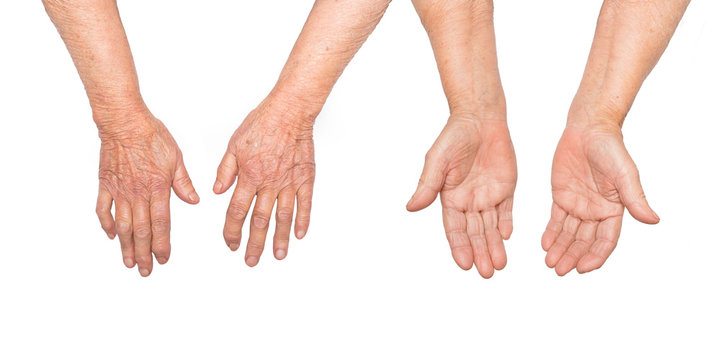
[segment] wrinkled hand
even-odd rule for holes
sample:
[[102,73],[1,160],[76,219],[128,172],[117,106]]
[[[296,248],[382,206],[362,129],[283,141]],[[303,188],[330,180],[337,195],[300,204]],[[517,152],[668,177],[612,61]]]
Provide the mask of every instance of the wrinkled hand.
[[248,266],[255,266],[258,262],[263,250],[273,208],[277,200],[276,223],[274,238],[274,255],[280,261],[287,255],[289,239],[296,199],[297,197],[297,211],[295,217],[295,236],[299,239],[303,238],[308,230],[315,172],[314,151],[311,121],[288,111],[281,110],[265,102],[251,112],[235,132],[230,140],[227,150],[219,166],[214,191],[217,195],[224,192],[234,183],[236,176],[238,181],[228,208],[223,234],[228,247],[234,252],[240,246],[242,226],[250,208],[253,198],[257,196],[250,224],[250,232],[245,257],[245,261]]
[[420,210],[432,204],[439,191],[443,210],[443,221],[453,257],[460,268],[469,270],[474,264],[482,277],[490,278],[496,270],[503,269],[507,261],[503,240],[510,237],[512,230],[512,206],[517,177],[516,159],[506,122],[502,120],[480,120],[470,117],[452,117],[428,153],[417,190],[407,205],[409,211]]
[[619,237],[625,206],[634,218],[644,223],[655,224],[660,220],[649,206],[640,183],[638,171],[624,145],[619,126],[580,126],[568,125],[557,147],[552,168],[552,186],[553,202],[550,221],[542,238],[542,248],[547,251],[546,264],[550,267],[554,267],[558,275],[565,275],[574,268],[583,273],[597,269],[602,266],[616,246]]
[[[146,111],[140,114],[128,116],[111,116],[115,124],[122,122],[121,126],[99,126],[101,144],[99,174],[100,185],[96,211],[102,226],[111,240],[118,234],[124,262],[127,267],[132,268],[137,262],[139,271],[142,276],[147,276],[152,272],[153,264],[152,253],[160,264],[167,263],[170,253],[170,187],[185,202],[195,204],[199,202],[199,198],[193,187],[183,161],[181,152],[173,138],[163,124]],[[114,217],[111,212],[113,201],[115,206]]]

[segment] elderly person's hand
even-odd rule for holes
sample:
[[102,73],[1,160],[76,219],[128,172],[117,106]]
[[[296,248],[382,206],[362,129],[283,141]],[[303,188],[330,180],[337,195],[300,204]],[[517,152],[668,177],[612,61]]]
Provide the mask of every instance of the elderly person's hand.
[[[160,264],[166,263],[170,255],[170,189],[172,188],[180,199],[191,204],[197,204],[199,200],[183,162],[182,154],[173,138],[164,125],[146,110],[136,114],[114,114],[102,119],[95,119],[100,124],[99,133],[101,141],[99,177],[100,183],[97,205],[97,214],[103,229],[111,239],[118,235],[124,262],[127,267],[132,267],[137,263],[140,274],[145,277],[151,273],[153,266],[152,253]],[[115,207],[113,216],[111,210],[113,203]]]
[[553,202],[550,221],[542,238],[542,248],[547,251],[546,264],[550,267],[554,267],[558,275],[564,275],[575,268],[581,273],[594,270],[602,266],[616,246],[619,237],[625,208],[639,221],[650,224],[656,224],[660,219],[649,206],[640,183],[638,170],[624,146],[619,126],[609,123],[581,124],[569,123],[557,147],[552,168],[552,188]]
[[660,220],[649,206],[640,183],[638,171],[624,145],[621,127],[643,82],[663,53],[690,0],[659,0],[637,1],[605,0],[599,16],[595,36],[582,80],[569,112],[566,128],[556,150],[552,168],[552,187],[553,203],[550,220],[542,237],[542,248],[547,251],[546,264],[562,276],[575,268],[581,273],[597,269],[603,265],[617,244],[625,207],[636,220],[653,225]]
[[[141,97],[134,62],[115,1],[79,0],[42,0],[47,12],[68,48],[85,88],[101,140],[100,165],[99,173],[100,183],[97,205],[97,213],[103,228],[111,239],[119,235],[124,262],[127,267],[133,267],[137,262],[140,275],[148,277],[153,267],[152,253],[160,264],[166,263],[170,255],[170,187],[182,200],[193,204],[199,201],[183,163],[181,152],[165,126],[150,113]],[[111,211],[114,202],[114,219]]]
[[297,204],[295,219],[295,235],[299,240],[306,234],[309,225],[315,169],[312,133],[312,119],[267,101],[250,113],[233,135],[218,170],[214,191],[219,194],[225,192],[238,179],[227,213],[223,234],[228,246],[234,251],[239,248],[243,223],[250,210],[253,198],[257,197],[250,221],[250,231],[245,258],[247,265],[256,266],[262,253],[273,207],[277,201],[276,222],[274,237],[274,254],[278,261],[286,257],[294,210]]
[[503,269],[507,261],[503,240],[510,237],[512,230],[512,207],[517,175],[515,155],[506,122],[502,119],[480,119],[465,115],[451,118],[427,155],[425,165],[417,190],[407,205],[407,210],[416,211],[424,208],[432,203],[439,192],[441,199],[445,231],[456,263],[463,269],[470,269],[474,263],[481,276],[488,278],[497,270]]
[[250,228],[245,257],[246,265],[256,266],[263,251],[273,209],[277,202],[273,254],[279,260],[286,258],[295,207],[295,236],[299,239],[304,237],[308,230],[315,172],[313,137],[313,125],[334,85],[346,66],[383,16],[390,0],[345,0],[333,1],[317,0],[274,88],[265,100],[249,114],[233,135],[219,167],[214,190],[218,194],[227,191],[237,178],[237,183],[227,212],[223,234],[228,247],[234,251],[240,247],[242,227],[255,197],[255,206],[250,216]]

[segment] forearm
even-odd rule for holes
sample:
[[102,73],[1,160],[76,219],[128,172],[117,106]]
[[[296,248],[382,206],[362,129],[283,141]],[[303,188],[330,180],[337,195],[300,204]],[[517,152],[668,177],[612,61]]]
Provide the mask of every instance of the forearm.
[[47,13],[57,28],[69,51],[86,90],[93,112],[94,118],[100,128],[115,120],[107,114],[119,112],[141,111],[144,107],[140,94],[136,72],[130,49],[119,15],[115,0],[43,0]]
[[484,118],[505,120],[505,100],[500,79],[496,51],[493,18],[493,0],[413,0],[414,5],[430,39],[451,113],[465,112],[478,114]]
[[669,42],[690,0],[652,0],[642,1],[620,0],[605,0],[600,14],[593,43],[581,84],[570,111],[569,121],[598,122],[606,122],[613,126],[621,126],[643,82],[656,64]]
[[349,62],[379,22],[391,0],[317,0],[271,94],[272,98],[279,98],[283,102],[302,110],[304,118],[311,122],[320,111],[332,88]]

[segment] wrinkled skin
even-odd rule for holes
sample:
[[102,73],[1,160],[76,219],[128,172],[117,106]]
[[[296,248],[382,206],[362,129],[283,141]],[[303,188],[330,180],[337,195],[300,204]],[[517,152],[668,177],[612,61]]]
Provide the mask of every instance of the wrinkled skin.
[[237,177],[238,181],[227,211],[223,234],[227,245],[233,252],[240,247],[242,226],[249,211],[253,198],[257,197],[250,221],[250,228],[245,257],[247,266],[256,266],[263,251],[273,208],[277,204],[273,252],[278,261],[284,259],[287,254],[294,209],[298,207],[295,216],[295,236],[299,239],[303,238],[308,230],[315,172],[314,147],[312,136],[312,121],[314,117],[301,116],[294,112],[272,105],[266,100],[258,108],[251,112],[231,137],[227,150],[219,166],[214,192],[220,194],[229,189]]
[[[97,213],[103,228],[111,239],[118,235],[124,262],[127,267],[132,268],[136,263],[141,276],[147,276],[153,271],[153,253],[158,263],[163,264],[167,262],[170,255],[170,188],[174,189],[176,193],[183,201],[193,204],[199,203],[199,198],[193,187],[183,161],[182,154],[175,141],[164,125],[147,111],[138,114],[129,115],[113,115],[112,118],[121,118],[124,125],[120,129],[104,126],[99,126],[101,142],[99,174],[100,185],[97,206]],[[111,211],[114,202],[114,219]]]
[[456,116],[451,118],[428,153],[417,191],[407,205],[408,210],[416,211],[431,205],[439,191],[443,210],[443,221],[454,260],[462,269],[469,270],[474,264],[482,277],[490,278],[496,270],[503,269],[507,261],[503,240],[509,238],[512,232],[512,206],[517,177],[516,159],[506,122],[502,120],[478,120],[472,116]]
[[624,145],[619,126],[568,125],[557,147],[552,168],[552,186],[553,202],[550,221],[542,238],[542,248],[547,251],[546,263],[550,268],[554,267],[558,275],[565,275],[574,268],[583,273],[597,269],[602,266],[617,245],[622,223],[623,212],[626,207],[634,218],[644,223],[655,224],[660,220],[649,206],[640,183],[638,171]]

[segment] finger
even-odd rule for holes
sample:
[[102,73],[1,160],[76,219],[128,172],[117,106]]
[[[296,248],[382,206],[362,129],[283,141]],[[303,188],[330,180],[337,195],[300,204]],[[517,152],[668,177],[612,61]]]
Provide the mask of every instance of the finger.
[[556,273],[562,277],[575,268],[580,258],[586,254],[595,240],[595,236],[598,225],[598,221],[583,221],[580,225],[576,234],[574,242],[569,246],[567,250],[562,256],[555,267]]
[[502,237],[498,229],[498,214],[494,208],[481,213],[488,247],[493,265],[495,269],[500,270],[504,268],[507,262],[507,258]]
[[152,231],[149,204],[145,199],[136,199],[132,206],[133,226],[133,232],[135,259],[138,265],[139,272],[143,277],[147,276],[152,272],[153,262],[151,253]]
[[132,231],[133,227],[132,220],[132,209],[130,204],[123,199],[115,198],[115,225],[118,235],[123,257],[123,261],[126,267],[131,268],[135,266],[135,259],[133,235]]
[[583,256],[577,263],[577,269],[579,273],[585,273],[600,268],[605,262],[615,248],[620,234],[622,222],[622,216],[617,216],[606,219],[600,222],[597,228],[596,235],[596,240],[590,248],[588,253]]
[[152,239],[151,250],[159,264],[165,264],[169,258],[171,249],[170,240],[170,231],[171,227],[170,218],[170,195],[169,190],[165,193],[162,193],[153,195],[150,210],[151,219]]
[[569,246],[574,240],[577,231],[581,222],[578,218],[570,215],[565,220],[562,230],[554,243],[548,251],[546,257],[546,263],[548,267],[555,267],[557,263]]
[[226,152],[217,170],[217,175],[213,190],[217,194],[223,193],[232,186],[238,173],[237,162],[235,157],[231,152]]
[[256,192],[255,189],[248,184],[243,182],[239,182],[235,189],[226,214],[226,219],[223,231],[223,235],[227,245],[232,251],[236,251],[240,245],[242,229],[244,221],[249,211],[251,204]]
[[435,151],[431,149],[426,156],[424,167],[416,191],[406,205],[407,211],[417,211],[425,208],[431,204],[435,199],[440,191],[443,187],[445,179],[445,173],[447,166],[447,161]]
[[486,240],[482,217],[480,213],[476,212],[467,212],[466,215],[468,237],[473,250],[474,258],[474,263],[479,274],[484,278],[490,278],[494,272],[493,264],[491,259]]
[[116,234],[115,223],[111,211],[113,200],[112,195],[104,187],[100,186],[96,207],[96,212],[102,228],[110,239],[114,239]]
[[508,240],[512,234],[513,228],[512,210],[513,204],[513,198],[509,198],[499,204],[497,211],[498,211],[498,229],[503,239]]
[[466,217],[464,213],[453,209],[443,208],[443,221],[447,237],[453,257],[458,266],[464,270],[469,270],[473,264],[473,252],[467,232],[467,226]]
[[297,211],[295,221],[295,235],[297,239],[302,239],[307,233],[309,226],[312,203],[313,186],[313,182],[307,182],[299,187],[297,194]]
[[179,165],[176,170],[175,175],[172,186],[174,191],[179,198],[187,203],[192,204],[197,204],[200,200],[198,195],[195,190],[191,180],[188,173],[182,160],[181,159]]
[[551,217],[548,223],[541,242],[543,250],[548,251],[554,243],[561,232],[565,221],[567,216],[567,213],[555,203],[553,203],[551,211]]
[[246,251],[245,260],[247,265],[253,267],[259,262],[259,258],[263,251],[270,220],[277,194],[265,192],[258,194],[255,206],[253,212],[250,225],[250,232]]
[[638,171],[635,170],[619,178],[616,182],[616,184],[621,201],[625,205],[632,216],[639,221],[648,224],[656,224],[660,220],[658,216],[650,207],[641,185]]
[[289,187],[281,191],[278,197],[278,204],[276,212],[276,227],[273,239],[274,245],[274,254],[276,259],[281,260],[285,258],[287,254],[289,242],[289,238],[292,225],[292,219],[294,210],[295,196],[295,189]]

